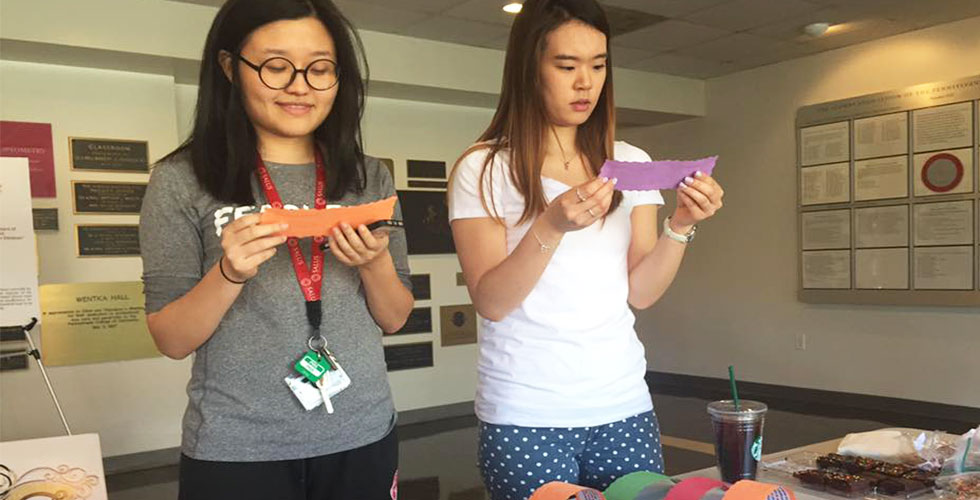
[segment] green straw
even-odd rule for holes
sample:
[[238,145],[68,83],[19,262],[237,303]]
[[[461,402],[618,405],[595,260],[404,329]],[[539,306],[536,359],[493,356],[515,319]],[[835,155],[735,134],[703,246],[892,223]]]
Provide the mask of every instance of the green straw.
[[735,378],[734,373],[734,368],[731,364],[728,368],[730,382],[735,408],[736,411],[740,411],[740,402],[737,390]]

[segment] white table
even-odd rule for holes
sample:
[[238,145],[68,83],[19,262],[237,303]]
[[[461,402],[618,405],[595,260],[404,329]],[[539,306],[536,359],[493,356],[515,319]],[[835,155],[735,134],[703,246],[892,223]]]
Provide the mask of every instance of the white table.
[[[843,500],[844,497],[830,493],[808,489],[801,486],[795,479],[787,483],[786,476],[775,472],[767,471],[760,465],[756,480],[773,484],[784,484],[792,489],[798,500]],[[775,462],[802,452],[810,452],[820,454],[835,453],[842,438],[836,439],[770,454],[762,456],[762,463],[768,463]],[[721,479],[717,467],[711,467],[675,476],[675,480],[685,479],[689,477],[707,477],[715,479]],[[916,496],[914,500],[934,500],[939,498],[934,494],[930,492]],[[891,498],[899,499],[904,497],[872,496],[866,497],[874,499]],[[884,430],[914,430],[906,429],[890,428]]]

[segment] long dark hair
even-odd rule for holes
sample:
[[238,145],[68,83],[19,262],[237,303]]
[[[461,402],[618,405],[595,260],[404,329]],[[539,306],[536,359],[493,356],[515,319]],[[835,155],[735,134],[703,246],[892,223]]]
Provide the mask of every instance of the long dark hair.
[[[580,21],[606,34],[608,54],[611,32],[607,18],[600,5],[594,0],[526,0],[512,25],[506,54],[501,94],[496,112],[488,128],[479,138],[478,143],[463,154],[488,147],[489,151],[480,176],[481,185],[492,184],[493,169],[489,167],[495,155],[503,149],[510,150],[510,177],[526,202],[519,224],[543,212],[547,205],[541,182],[541,167],[545,157],[544,142],[550,127],[542,93],[541,62],[548,35],[568,21]],[[586,158],[593,174],[597,176],[604,161],[612,157],[615,132],[615,108],[614,104],[612,58],[610,53],[603,88],[595,108],[585,123],[579,126],[576,136],[576,146]],[[622,199],[622,194],[616,191],[609,213],[616,209]],[[485,208],[494,206],[491,200],[482,199]]]
[[[166,158],[188,151],[195,174],[202,188],[219,201],[244,205],[256,204],[251,185],[257,157],[257,137],[244,107],[240,86],[239,64],[235,64],[231,83],[226,77],[219,62],[219,54],[223,51],[238,55],[249,35],[256,29],[271,22],[315,16],[324,24],[335,44],[339,79],[339,88],[330,113],[313,133],[315,143],[321,150],[327,170],[328,197],[336,199],[349,192],[361,192],[366,184],[361,126],[368,69],[360,39],[352,25],[330,0],[229,0],[220,9],[208,34],[202,59],[195,123],[190,137]],[[362,80],[361,67],[365,70]]]

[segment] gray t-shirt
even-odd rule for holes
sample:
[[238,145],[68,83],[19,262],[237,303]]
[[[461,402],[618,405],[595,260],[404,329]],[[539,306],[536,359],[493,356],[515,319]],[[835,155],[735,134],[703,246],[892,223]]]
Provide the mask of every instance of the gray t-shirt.
[[[266,461],[305,458],[345,451],[376,442],[388,434],[395,424],[395,414],[384,360],[381,331],[369,313],[358,271],[337,261],[328,250],[325,254],[325,272],[322,290],[322,333],[353,383],[332,399],[336,413],[328,415],[322,406],[306,412],[283,381],[285,377],[296,374],[292,366],[304,354],[311,329],[306,318],[304,299],[285,246],[281,246],[275,256],[260,267],[258,274],[247,282],[211,337],[196,350],[188,391],[189,403],[183,420],[182,452],[193,459],[220,461]],[[185,153],[154,168],[142,207],[140,231],[147,313],[153,313],[187,293],[221,257],[220,232],[230,221],[257,211],[256,207],[231,205],[217,201],[199,186]],[[314,165],[282,165],[269,163],[267,168],[285,205],[313,207]],[[375,158],[366,158],[367,188],[359,195],[348,194],[340,200],[329,200],[329,206],[369,203],[396,194],[390,174]],[[411,288],[404,231],[392,231],[389,246],[400,280]],[[300,244],[308,263],[311,239],[301,239]],[[266,202],[254,178],[253,191],[259,204]],[[396,206],[395,218],[401,219],[400,206]]]

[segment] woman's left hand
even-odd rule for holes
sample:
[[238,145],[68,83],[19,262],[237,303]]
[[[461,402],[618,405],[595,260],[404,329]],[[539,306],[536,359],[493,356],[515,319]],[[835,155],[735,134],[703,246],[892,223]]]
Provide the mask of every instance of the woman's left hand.
[[687,177],[677,189],[677,206],[671,220],[680,227],[691,226],[713,216],[723,205],[722,200],[724,192],[721,186],[710,176],[697,172],[694,177]]
[[342,223],[339,227],[333,229],[332,233],[328,237],[329,247],[334,256],[341,262],[351,267],[362,267],[370,264],[387,251],[389,240],[388,234],[383,232],[373,233],[363,225],[358,226],[356,230],[346,223]]

